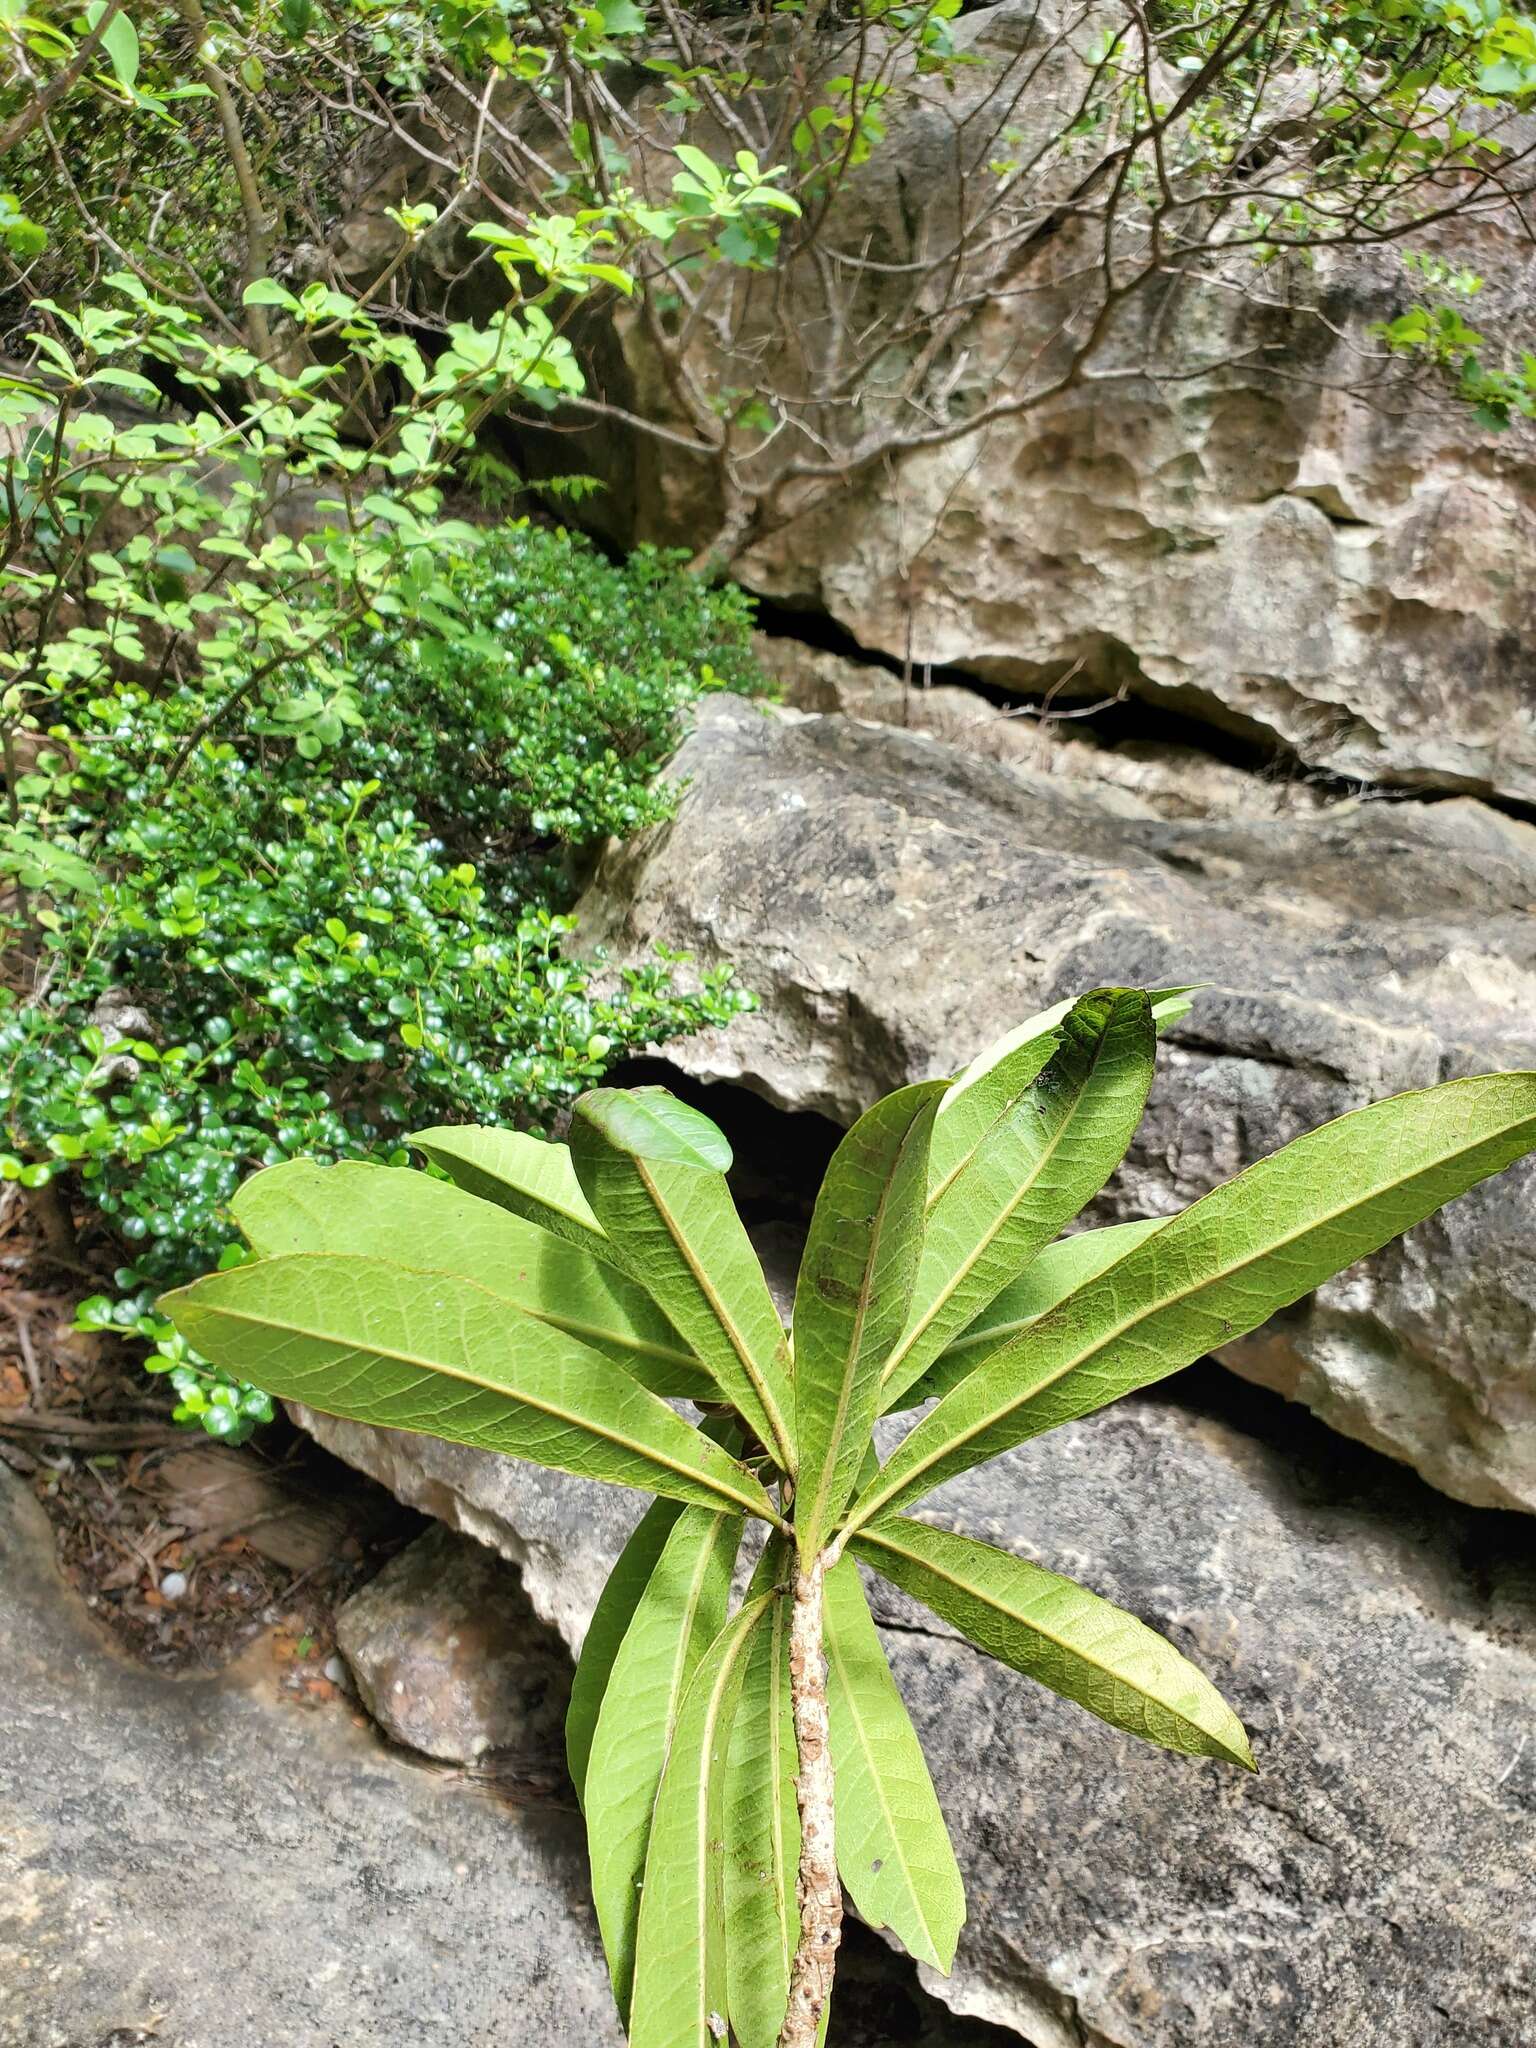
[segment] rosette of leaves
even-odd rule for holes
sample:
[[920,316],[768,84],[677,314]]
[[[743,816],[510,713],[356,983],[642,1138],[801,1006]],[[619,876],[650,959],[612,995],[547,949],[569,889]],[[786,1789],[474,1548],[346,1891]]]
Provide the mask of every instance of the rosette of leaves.
[[[1248,1330],[1536,1146],[1536,1073],[1481,1075],[1367,1106],[1296,1140],[1173,1216],[1063,1235],[1126,1153],[1152,1080],[1158,1026],[1188,1009],[1183,992],[1104,988],[1028,1021],[956,1077],[906,1087],[870,1108],[840,1143],[818,1194],[787,1332],[727,1189],[730,1149],[714,1124],[661,1089],[595,1090],[578,1101],[568,1147],[486,1127],[438,1127],[413,1141],[443,1177],[377,1166],[286,1163],[247,1182],[234,1206],[254,1259],[166,1298],[163,1308],[197,1351],[277,1395],[365,1423],[426,1433],[655,1495],[603,1592],[583,1648],[568,1720],[568,1756],[589,1832],[595,1902],[618,2004],[634,2048],[812,2048],[826,2025],[844,1899],[941,1972],[950,1967],[966,1910],[962,1882],[925,1762],[870,1617],[860,1567],[882,1575],[979,1648],[1114,1725],[1178,1753],[1253,1768],[1244,1728],[1209,1680],[1140,1620],[1058,1574],[924,1517],[922,1505],[945,1480],[1176,1371]],[[882,1459],[876,1423],[931,1402]],[[732,1605],[740,1551],[752,1534],[762,1542],[742,1600]]]

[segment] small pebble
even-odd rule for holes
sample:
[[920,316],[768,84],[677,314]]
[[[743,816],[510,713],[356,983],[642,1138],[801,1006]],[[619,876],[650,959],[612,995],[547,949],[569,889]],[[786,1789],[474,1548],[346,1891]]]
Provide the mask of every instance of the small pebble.
[[347,1677],[347,1668],[342,1658],[334,1653],[323,1666],[323,1674],[331,1683],[339,1686],[344,1683]]
[[160,1581],[159,1590],[162,1597],[170,1601],[177,1601],[186,1593],[188,1584],[186,1575],[178,1571],[166,1572]]

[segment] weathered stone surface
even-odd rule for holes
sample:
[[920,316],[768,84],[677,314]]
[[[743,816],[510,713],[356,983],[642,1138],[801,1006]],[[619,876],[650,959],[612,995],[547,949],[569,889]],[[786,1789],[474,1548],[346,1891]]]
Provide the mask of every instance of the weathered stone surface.
[[337,1640],[365,1705],[393,1740],[445,1761],[470,1763],[492,1750],[511,1748],[557,1753],[569,1697],[570,1665],[566,1651],[535,1616],[517,1573],[486,1547],[439,1526],[413,1542],[337,1612]]
[[[1172,1032],[1141,1133],[1102,1203],[1102,1218],[1169,1213],[1297,1134],[1374,1097],[1493,1067],[1536,1067],[1536,830],[1467,799],[1431,804],[1344,803],[1307,816],[1166,822],[1129,797],[968,757],[929,738],[835,717],[787,719],[723,700],[707,711],[676,762],[687,789],[674,822],[610,855],[582,908],[583,930],[624,957],[662,941],[734,963],[762,1006],[729,1028],[669,1046],[668,1057],[701,1079],[743,1082],[786,1109],[815,1110],[846,1123],[885,1090],[953,1070],[1013,1023],[1062,995],[1106,982],[1207,983],[1191,1017]],[[1229,1353],[1228,1363],[1305,1402],[1336,1427],[1414,1464],[1434,1485],[1475,1504],[1536,1509],[1536,1166],[1527,1163],[1473,1193]]]
[[[1528,567],[1536,552],[1536,441],[1486,434],[1453,405],[1368,407],[1324,386],[1349,378],[1373,323],[1398,311],[1402,287],[1379,266],[1333,262],[1332,288],[1344,329],[1337,351],[1300,363],[1283,316],[1265,339],[1251,316],[1174,318],[1191,363],[1231,353],[1251,341],[1281,349],[1291,382],[1270,382],[1262,358],[1206,382],[1107,382],[938,449],[900,456],[744,554],[736,573],[762,593],[828,614],[864,648],[1039,692],[1081,663],[1077,687],[1094,695],[1123,686],[1144,699],[1283,742],[1305,763],[1368,782],[1490,791],[1536,800],[1536,628]],[[1006,301],[978,316],[961,403],[980,407],[1019,352],[1016,306]],[[1510,253],[1512,295],[1536,290],[1531,256]],[[1126,336],[1126,367],[1149,337]]]
[[[892,1659],[930,1758],[966,1877],[970,1916],[953,1979],[924,1978],[954,2009],[1010,2025],[1038,2048],[1270,2048],[1287,2041],[1313,2048],[1523,2048],[1536,2034],[1531,1912],[1536,1883],[1536,1745],[1524,1740],[1536,1685],[1536,1530],[1517,1516],[1475,1516],[1263,1395],[1210,1370],[1181,1380],[1182,1400],[1137,1400],[1051,1435],[933,1496],[934,1517],[1081,1578],[1170,1634],[1227,1692],[1254,1734],[1257,1778],[1145,1749],[978,1655],[889,1588],[876,1597]],[[559,1480],[484,1454],[455,1453],[451,1506],[435,1445],[313,1418],[322,1441],[397,1486],[416,1461],[433,1473],[407,1496],[432,1491],[459,1519],[502,1528],[512,1549],[527,1518],[548,1612],[576,1642],[584,1623],[566,1589],[600,1584],[639,1510],[633,1495]],[[1275,1440],[1243,1434],[1232,1415],[1259,1411]],[[551,1517],[551,1487],[567,1496],[567,1512]]]
[[[954,78],[901,79],[883,104],[889,137],[838,191],[814,258],[695,324],[690,368],[703,390],[755,391],[785,415],[763,445],[737,451],[744,518],[733,526],[718,461],[687,452],[700,443],[643,312],[621,300],[583,331],[600,396],[676,438],[571,418],[542,451],[555,473],[586,470],[608,485],[582,512],[618,540],[722,547],[737,575],[781,604],[831,616],[864,648],[1043,692],[1070,674],[1089,696],[1115,687],[1285,744],[1305,762],[1352,778],[1536,797],[1536,613],[1529,596],[1536,537],[1536,431],[1489,434],[1442,384],[1386,365],[1375,328],[1421,296],[1394,247],[1321,250],[1306,272],[1231,260],[1202,283],[1198,263],[1173,263],[1107,314],[1087,374],[1067,381],[1063,351],[1100,309],[1099,219],[1052,220],[1051,207],[1085,175],[1085,142],[1056,147],[1085,86],[1083,16],[1037,0],[965,8],[953,31],[969,62]],[[1536,284],[1536,244],[1518,219],[1484,210],[1441,231],[1442,255],[1485,276],[1475,324],[1517,351]],[[503,297],[503,281],[449,211],[412,260],[424,304],[483,314]],[[371,279],[399,241],[384,208],[401,200],[403,166],[396,147],[368,172],[329,252],[345,273]],[[629,157],[638,184],[665,195],[678,133],[669,86],[637,68],[617,85],[639,127]],[[964,236],[959,261],[930,272],[997,154],[1033,165],[1016,196],[1024,216]],[[547,156],[560,148],[518,86],[508,84],[498,111]],[[934,446],[902,447],[903,434],[945,432],[984,415],[987,426]],[[703,113],[688,132],[719,155],[736,146]],[[797,482],[794,466],[827,451],[831,476]],[[850,275],[829,250],[865,252],[877,268]],[[1024,54],[1029,88],[1018,98],[1000,83]],[[826,60],[839,71],[851,60],[834,27]],[[467,101],[442,117],[471,120]]]
[[1033,707],[999,706],[976,691],[954,684],[925,684],[920,671],[911,685],[887,669],[781,637],[758,634],[755,649],[788,708],[816,713],[840,713],[927,734],[982,758],[1007,762],[1037,773],[1096,785],[1110,804],[1112,790],[1124,790],[1157,815],[1171,818],[1280,815],[1317,808],[1326,800],[1313,783],[1292,775],[1262,776],[1217,759],[1191,745],[1141,739],[1122,746],[1099,745],[1064,715],[1033,716]]
[[272,1697],[250,1665],[216,1679],[171,1680],[123,1664],[98,1636],[53,1567],[51,1533],[25,1490],[0,1471],[0,1642],[4,1643],[5,1740],[0,1745],[0,2042],[7,2048],[106,2048],[143,2040],[174,2048],[461,2048],[477,2042],[571,2042],[623,2048],[587,1900],[585,1855],[575,1814],[498,1802],[450,1776],[392,1761],[343,1708],[303,1712]]

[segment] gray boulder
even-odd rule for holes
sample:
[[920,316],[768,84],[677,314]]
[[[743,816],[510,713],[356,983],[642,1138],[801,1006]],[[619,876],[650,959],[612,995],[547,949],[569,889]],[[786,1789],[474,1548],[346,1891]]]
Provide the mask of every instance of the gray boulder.
[[[517,1573],[487,1548],[438,1525],[402,1551],[336,1614],[337,1641],[365,1706],[393,1740],[437,1759],[473,1763],[492,1751],[513,1750],[546,1768],[559,1756],[570,1682],[570,1661],[561,1643],[534,1615]],[[552,1789],[560,1789],[561,1766]]]
[[[685,790],[674,821],[608,854],[580,910],[586,936],[633,960],[659,940],[736,966],[761,1007],[728,1028],[669,1046],[668,1059],[701,1080],[741,1083],[788,1111],[814,1110],[845,1124],[885,1090],[954,1070],[1012,1024],[1061,996],[1106,982],[1207,983],[1191,1017],[1171,1033],[1142,1132],[1099,1207],[1099,1220],[1171,1212],[1299,1133],[1378,1096],[1492,1068],[1536,1065],[1536,830],[1469,799],[1422,803],[1351,800],[1308,813],[1167,820],[1131,792],[980,759],[921,735],[835,716],[790,717],[719,699],[706,710],[675,764]],[[1536,1167],[1527,1162],[1474,1193],[1223,1355],[1230,1366],[1307,1404],[1337,1428],[1414,1465],[1434,1486],[1474,1504],[1536,1511]]]
[[[1527,1521],[1449,1507],[1408,1475],[1210,1369],[1180,1382],[1183,1401],[1144,1398],[1053,1434],[933,1496],[934,1518],[1081,1578],[1167,1633],[1225,1689],[1254,1735],[1258,1777],[1147,1750],[982,1657],[889,1587],[876,1596],[888,1650],[927,1751],[965,1875],[970,1916],[952,1979],[923,1978],[955,2010],[1008,2026],[1037,2048],[1268,2048],[1291,2040],[1311,2048],[1523,2048],[1536,2034],[1536,1989],[1527,1921],[1536,1880],[1536,1746],[1525,1739],[1536,1682],[1536,1534]],[[575,1646],[586,1623],[571,1590],[599,1586],[641,1508],[635,1495],[551,1477],[508,1461],[306,1415],[320,1440],[412,1497],[498,1538],[504,1553],[535,1562],[532,1597]],[[1269,1441],[1234,1426],[1234,1409],[1259,1415]]]
[[623,2048],[586,1893],[585,1848],[575,1812],[490,1797],[457,1776],[401,1764],[342,1706],[305,1713],[279,1701],[253,1661],[215,1679],[169,1679],[125,1664],[102,1639],[53,1565],[51,1530],[25,1489],[0,1470],[0,1639],[5,1646],[5,1741],[0,1746],[0,2042],[7,2048],[116,2048],[140,2041],[185,2048],[454,2048],[476,2041],[579,2042]]

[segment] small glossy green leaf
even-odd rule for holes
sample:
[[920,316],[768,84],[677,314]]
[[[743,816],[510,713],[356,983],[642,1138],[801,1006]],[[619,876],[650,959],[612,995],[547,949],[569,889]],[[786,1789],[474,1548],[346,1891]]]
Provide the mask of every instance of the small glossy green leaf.
[[[126,12],[121,9],[107,24],[101,39],[101,47],[106,53],[117,81],[126,88],[132,87],[138,75],[140,59],[139,39],[133,23]],[[94,30],[107,12],[107,0],[88,0],[85,17],[88,29]]]
[[746,1598],[777,1594],[750,1646],[743,1691],[732,1731],[725,1808],[728,2015],[739,2048],[775,2048],[787,2007],[790,1968],[800,1932],[796,1889],[800,1834],[794,1782],[798,1766],[790,1693],[788,1651],[791,1600],[785,1588],[794,1573],[793,1557],[787,1541],[772,1534],[759,1561]]
[[1123,1156],[1142,1113],[1153,1070],[1155,1039],[1148,995],[1138,990],[1100,990],[1075,1003],[1055,1028],[1060,1042],[1037,1078],[1008,1103],[928,1210],[924,1247],[909,1320],[884,1369],[882,1403],[893,1406],[941,1352],[1102,1187]]
[[889,1926],[912,1955],[947,1974],[965,1915],[963,1884],[922,1750],[884,1655],[854,1559],[846,1555],[825,1577],[825,1630],[838,1863],[843,1882],[861,1916],[874,1928]]
[[801,1462],[796,1501],[796,1539],[803,1559],[815,1558],[857,1481],[876,1415],[883,1363],[905,1324],[922,1247],[929,1139],[935,1110],[945,1083],[918,1084],[886,1097],[860,1118],[839,1144],[819,1190],[797,1283],[793,1320],[797,1443]]
[[1163,1223],[1123,1258],[989,1356],[913,1429],[856,1504],[851,1523],[863,1524],[906,1506],[957,1473],[1164,1376],[1233,1340],[1536,1147],[1536,1073],[1509,1073],[1455,1081],[1362,1108],[1299,1138]]
[[593,1119],[590,1094],[579,1101],[571,1128],[571,1158],[582,1190],[607,1237],[729,1401],[783,1470],[794,1471],[793,1404],[786,1339],[756,1255],[719,1169],[634,1153],[611,1140],[604,1125],[612,1118]]
[[707,1116],[678,1099],[663,1087],[654,1086],[629,1089],[599,1089],[588,1091],[580,1100],[580,1115],[601,1133],[614,1151],[657,1162],[727,1172],[732,1164],[732,1151],[722,1132]]
[[161,1299],[160,1309],[201,1356],[276,1396],[374,1426],[418,1430],[610,1483],[629,1485],[692,1503],[774,1518],[774,1509],[757,1480],[662,1401],[588,1347],[469,1282],[369,1258],[296,1253],[212,1274]]
[[633,1999],[629,2030],[630,2048],[719,2048],[727,2027],[728,1991],[725,1906],[725,1813],[730,1737],[752,1641],[774,1601],[765,1594],[742,1608],[704,1653],[688,1687],[656,1801],[640,1911]]
[[907,1408],[944,1395],[1008,1340],[1117,1261],[1167,1219],[1155,1217],[1078,1233],[1047,1246],[940,1355],[924,1376],[902,1396],[902,1405]]
[[1119,1728],[1173,1751],[1254,1767],[1247,1737],[1235,1714],[1207,1678],[1162,1637],[1133,1616],[1072,1581],[982,1542],[896,1516],[867,1529],[852,1545],[859,1557],[958,1630],[983,1651]]
[[302,1158],[265,1170],[243,1184],[230,1207],[249,1244],[262,1256],[299,1252],[323,1252],[392,1259],[404,1253],[414,1269],[450,1272],[475,1283],[608,1357],[653,1391],[671,1397],[697,1398],[710,1392],[711,1383],[644,1290],[612,1266],[598,1263],[583,1249],[448,1183],[420,1173],[353,1161],[325,1167]]
[[668,1500],[655,1500],[631,1535],[605,1583],[585,1635],[572,1684],[565,1724],[566,1755],[573,1784],[582,1806],[594,1734],[615,1661],[668,1538],[683,1509],[680,1503]]
[[596,1723],[583,1789],[593,1896],[618,2010],[627,2020],[633,1984],[642,1883],[657,1793],[689,1680],[703,1654],[725,1624],[731,1574],[741,1531],[740,1519],[692,1508],[683,1512],[668,1534],[620,1644]]
[[607,1242],[575,1175],[568,1147],[495,1126],[439,1126],[411,1133],[406,1140],[463,1189],[587,1250],[591,1255],[614,1264],[623,1263],[618,1250]]

